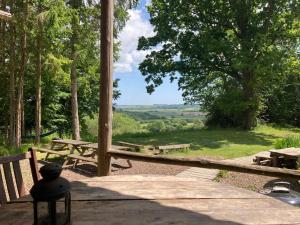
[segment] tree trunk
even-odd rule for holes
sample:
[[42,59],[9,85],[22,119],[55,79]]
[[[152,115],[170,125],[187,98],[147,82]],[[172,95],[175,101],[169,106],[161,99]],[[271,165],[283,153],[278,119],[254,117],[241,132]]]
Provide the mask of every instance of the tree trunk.
[[21,38],[21,58],[19,75],[18,90],[16,110],[16,147],[21,147],[22,127],[23,114],[24,106],[23,108],[24,94],[24,78],[27,60],[27,36],[25,26],[25,24],[27,20],[27,1],[23,10],[24,16],[22,20],[21,21],[21,27],[22,31]]
[[258,98],[255,89],[255,77],[253,71],[247,70],[246,69],[243,73],[244,81],[243,87],[244,95],[244,100],[246,104],[246,107],[244,111],[243,126],[244,129],[249,130],[257,125],[256,117],[258,108]]
[[40,143],[41,127],[41,76],[42,70],[41,59],[41,55],[42,47],[41,49],[42,35],[42,28],[40,20],[38,23],[39,32],[38,33],[36,42],[37,46],[37,60],[36,87],[36,100],[35,119],[35,144],[39,144]]
[[[77,87],[77,58],[76,45],[78,41],[78,28],[79,24],[77,20],[76,15],[73,15],[72,22],[72,32],[73,32],[71,40],[71,58],[72,62],[71,69],[71,103],[72,123],[72,135],[73,139],[78,140],[80,140],[80,126],[78,108]],[[74,0],[72,2],[72,6],[75,10],[79,8],[78,1]]]
[[101,0],[101,56],[100,87],[99,121],[98,138],[99,151],[98,152],[98,176],[107,176],[110,174],[111,158],[107,153],[111,149],[112,135],[112,107],[113,85],[113,77],[112,79],[113,71],[113,15],[114,1],[106,0]]
[[80,127],[78,111],[77,89],[77,81],[76,62],[76,51],[72,52],[72,61],[73,59],[71,70],[71,98],[72,116],[72,135],[73,139],[78,140],[80,140]]
[[10,24],[10,95],[9,112],[10,116],[9,123],[9,146],[11,147],[15,147],[16,145],[16,139],[15,120],[15,115],[16,115],[15,111],[16,107],[15,102],[16,101],[15,97],[15,68],[16,64],[15,51],[15,26],[12,24]]

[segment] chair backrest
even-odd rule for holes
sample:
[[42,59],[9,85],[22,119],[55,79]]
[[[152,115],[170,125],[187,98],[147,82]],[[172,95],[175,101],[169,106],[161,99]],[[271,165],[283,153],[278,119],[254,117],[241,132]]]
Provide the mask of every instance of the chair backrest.
[[[20,161],[23,160],[29,160],[31,171],[33,182],[36,183],[40,179],[40,175],[38,171],[38,168],[36,154],[34,150],[30,148],[28,152],[16,155],[0,157],[0,167],[2,165],[4,176],[2,174],[1,167],[0,170],[0,206],[10,201],[14,200],[27,194],[21,170]],[[8,196],[10,198],[7,198],[7,194]]]

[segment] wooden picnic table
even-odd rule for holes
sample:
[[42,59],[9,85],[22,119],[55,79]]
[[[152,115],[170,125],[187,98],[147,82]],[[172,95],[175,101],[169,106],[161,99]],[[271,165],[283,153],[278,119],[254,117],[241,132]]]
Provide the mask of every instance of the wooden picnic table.
[[[81,149],[81,147],[80,146],[92,143],[90,142],[82,141],[78,140],[66,139],[54,139],[53,141],[52,139],[51,148],[52,150],[61,151],[69,151],[67,155],[67,156],[71,155],[75,155],[74,154],[76,150],[79,154],[79,156],[82,156],[84,154],[85,150]],[[63,164],[63,168],[64,167],[70,162],[70,158],[67,157]],[[46,161],[51,153],[48,152],[45,157],[45,159]],[[74,167],[78,161],[77,159],[73,165]]]
[[[90,144],[85,144],[80,146],[82,150],[82,154],[83,156],[85,152],[89,150],[92,150],[92,153],[87,157],[95,158],[96,156],[96,154],[98,150],[98,143],[88,143]],[[111,148],[115,150],[125,150],[125,151],[130,149],[129,147],[116,145],[112,145]],[[131,164],[130,160],[126,160],[129,167],[132,167],[132,162]]]
[[[283,224],[287,225],[292,224],[300,224],[300,209],[264,195],[254,192],[210,181],[170,176],[135,175],[133,176],[116,176],[96,178],[91,178],[84,180],[71,182],[72,188],[71,195],[72,193],[71,216],[73,225],[113,225],[117,224],[124,225],[216,225],[270,224],[275,225]],[[33,221],[33,211],[30,197],[26,197],[0,208],[0,225],[32,225]]]
[[300,148],[287,148],[285,149],[278,149],[270,150],[270,156],[272,159],[272,166],[276,167],[280,167],[283,159],[285,161],[292,167],[297,167],[297,162],[299,162],[300,158]]
[[52,139],[51,148],[52,149],[56,149],[54,148],[62,149],[69,148],[71,150],[79,150],[80,152],[80,146],[83,145],[90,144],[91,142],[82,141],[78,140],[64,139],[57,139],[53,140]]

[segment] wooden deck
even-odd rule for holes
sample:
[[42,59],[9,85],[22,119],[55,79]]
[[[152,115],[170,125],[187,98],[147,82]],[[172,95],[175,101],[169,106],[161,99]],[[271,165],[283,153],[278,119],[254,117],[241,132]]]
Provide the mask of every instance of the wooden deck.
[[[250,224],[279,225],[300,224],[300,209],[286,204],[277,200],[257,193],[210,181],[179,177],[169,176],[148,176],[137,175],[133,176],[116,176],[97,178],[92,178],[85,180],[72,182],[72,217],[73,225],[92,225],[96,224],[111,225],[119,224],[123,225],[220,225],[239,225]],[[29,198],[24,198],[1,208],[0,219],[0,224],[7,225],[11,224],[16,225],[32,225],[32,205]]]

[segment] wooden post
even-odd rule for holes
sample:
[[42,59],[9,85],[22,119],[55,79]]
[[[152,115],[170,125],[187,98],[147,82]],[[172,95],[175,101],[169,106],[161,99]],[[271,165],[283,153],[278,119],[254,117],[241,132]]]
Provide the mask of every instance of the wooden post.
[[99,129],[98,138],[98,176],[105,176],[109,175],[110,171],[110,156],[106,153],[111,149],[112,129],[112,105],[113,83],[112,73],[113,71],[113,4],[114,0],[101,0],[101,51],[100,88]]

